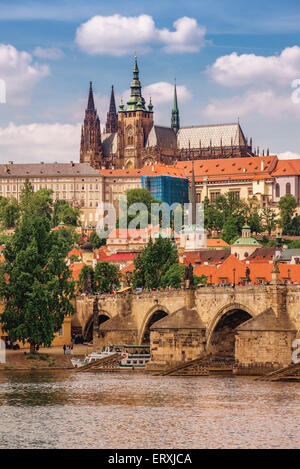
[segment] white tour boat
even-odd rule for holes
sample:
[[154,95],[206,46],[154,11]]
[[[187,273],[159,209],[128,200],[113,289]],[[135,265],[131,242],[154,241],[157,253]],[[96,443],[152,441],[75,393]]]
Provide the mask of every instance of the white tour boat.
[[84,366],[100,359],[108,357],[117,353],[121,354],[121,358],[119,362],[117,369],[140,369],[145,368],[146,364],[150,361],[150,346],[144,345],[123,345],[119,346],[107,346],[103,348],[101,352],[93,352],[90,354],[86,355],[84,359],[72,358],[71,360],[72,364],[75,368]]

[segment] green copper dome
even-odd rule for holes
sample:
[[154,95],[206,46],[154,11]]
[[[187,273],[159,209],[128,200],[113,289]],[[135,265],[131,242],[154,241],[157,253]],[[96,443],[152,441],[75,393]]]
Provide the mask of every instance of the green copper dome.
[[249,237],[240,237],[234,242],[232,246],[244,245],[245,246],[261,246],[261,245],[255,238]]

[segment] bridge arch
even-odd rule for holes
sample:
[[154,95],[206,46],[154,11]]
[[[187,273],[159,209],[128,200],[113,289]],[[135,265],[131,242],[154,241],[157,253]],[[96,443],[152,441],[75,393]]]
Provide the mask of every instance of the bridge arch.
[[234,357],[234,345],[235,329],[241,324],[252,318],[254,315],[253,311],[247,306],[237,303],[232,303],[222,307],[220,311],[215,315],[208,328],[207,335],[207,343],[206,347],[208,352],[230,356]]
[[103,310],[98,311],[97,322],[98,323],[94,324],[94,314],[91,314],[88,319],[83,330],[83,336],[85,341],[90,342],[93,338],[93,333],[94,327],[95,325],[98,329],[102,323],[110,319],[111,319],[111,315],[107,312]]
[[141,344],[149,344],[150,342],[150,328],[154,323],[170,314],[169,310],[164,306],[159,304],[157,304],[151,308],[145,316],[142,325],[140,329],[138,343]]

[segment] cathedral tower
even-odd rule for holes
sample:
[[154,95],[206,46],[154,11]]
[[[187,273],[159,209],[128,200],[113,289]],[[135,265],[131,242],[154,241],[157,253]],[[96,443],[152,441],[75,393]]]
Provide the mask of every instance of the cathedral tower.
[[119,123],[118,138],[118,154],[119,166],[127,168],[140,168],[142,165],[142,152],[145,147],[148,136],[153,125],[153,108],[151,100],[147,109],[141,90],[141,84],[139,80],[139,71],[135,54],[133,73],[133,79],[131,83],[131,93],[127,102],[127,106],[124,110],[124,105],[122,101],[119,109],[118,118]]
[[175,133],[177,133],[180,127],[179,109],[178,108],[177,95],[176,82],[175,80],[174,91],[174,95],[172,112],[171,117],[171,126],[173,129]]
[[106,133],[114,133],[118,131],[118,115],[116,111],[115,99],[114,94],[114,87],[112,84],[112,89],[111,94],[109,111],[107,114],[106,129]]
[[94,100],[92,86],[92,82],[90,82],[90,86],[87,107],[85,113],[85,117],[81,132],[80,160],[80,163],[89,163],[93,167],[97,169],[101,168],[102,156],[102,147],[101,140],[100,121],[94,104]]

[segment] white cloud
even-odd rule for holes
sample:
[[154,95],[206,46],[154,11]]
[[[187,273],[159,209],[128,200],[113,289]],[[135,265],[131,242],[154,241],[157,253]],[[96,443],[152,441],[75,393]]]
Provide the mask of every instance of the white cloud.
[[24,51],[19,51],[11,45],[0,44],[0,79],[4,80],[6,85],[6,100],[8,104],[21,105],[27,104],[30,100],[33,87],[45,76],[49,75],[50,71],[48,65],[40,65],[32,62],[32,56],[28,53]]
[[[146,86],[143,88],[142,93],[147,102],[148,102],[151,96],[152,102],[154,106],[163,103],[168,103],[173,101],[174,91],[174,84],[166,82],[157,82]],[[187,88],[183,85],[177,85],[177,95],[179,100],[187,100],[191,98],[191,94]]]
[[278,154],[278,158],[282,160],[289,159],[300,159],[300,154],[298,154],[288,151],[281,153]]
[[165,28],[160,30],[156,28],[152,17],[144,14],[137,17],[127,17],[116,14],[112,16],[95,16],[79,26],[76,33],[76,41],[82,50],[90,54],[94,54],[120,56],[132,53],[136,48],[140,52],[149,51],[152,44],[156,43],[162,46],[166,52],[198,52],[204,43],[205,28],[199,26],[196,20],[192,18],[184,17],[177,19],[173,24],[175,31],[171,31]]
[[236,122],[237,118],[252,114],[265,116],[269,119],[279,119],[288,115],[291,116],[300,118],[300,104],[298,105],[293,104],[290,95],[286,95],[278,94],[274,89],[267,89],[265,90],[249,91],[240,95],[228,98],[212,99],[210,105],[209,103],[203,111],[203,113],[207,118],[218,119],[225,119]]
[[33,53],[33,55],[39,58],[43,59],[56,60],[61,59],[64,55],[63,51],[61,49],[53,47],[54,48],[48,48],[36,47]]
[[16,163],[43,162],[66,162],[71,160],[75,161],[79,161],[80,131],[80,124],[73,125],[67,124],[46,124],[34,123],[27,125],[17,125],[10,123],[6,128],[0,128],[0,153],[2,162],[14,161]]
[[229,55],[219,57],[212,66],[208,67],[207,72],[216,82],[229,87],[251,85],[262,87],[269,83],[278,85],[289,84],[295,79],[300,78],[300,47],[296,46],[286,48],[277,56],[258,56],[254,54],[245,54],[239,55],[235,52]]
[[198,24],[195,18],[183,17],[175,21],[173,24],[175,31],[170,31],[165,28],[159,32],[159,37],[162,42],[166,44],[164,48],[165,51],[170,53],[179,52],[183,53],[186,52],[198,52],[203,45],[204,46],[206,29]]
[[[237,118],[250,114],[261,114],[272,118],[280,117],[280,112],[284,111],[291,110],[293,105],[289,97],[287,98],[276,96],[273,90],[269,89],[269,90],[249,92],[241,95],[228,98],[212,99],[210,104],[203,110],[203,114],[208,118],[225,119],[236,122]],[[298,111],[300,112],[300,105]],[[294,107],[296,111],[296,106],[294,106]]]

